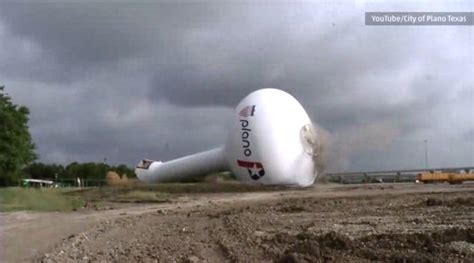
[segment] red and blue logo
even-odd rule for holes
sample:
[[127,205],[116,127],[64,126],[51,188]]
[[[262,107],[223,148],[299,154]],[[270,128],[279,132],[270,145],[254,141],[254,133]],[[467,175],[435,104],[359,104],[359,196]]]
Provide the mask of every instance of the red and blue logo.
[[251,106],[247,106],[241,109],[240,113],[239,111],[239,116],[245,118],[252,116],[254,116],[255,111],[255,107],[257,106],[253,105],[249,105]]
[[247,161],[237,160],[237,164],[241,167],[246,168],[250,177],[254,180],[258,180],[265,175],[265,170],[263,166],[260,162],[253,162]]

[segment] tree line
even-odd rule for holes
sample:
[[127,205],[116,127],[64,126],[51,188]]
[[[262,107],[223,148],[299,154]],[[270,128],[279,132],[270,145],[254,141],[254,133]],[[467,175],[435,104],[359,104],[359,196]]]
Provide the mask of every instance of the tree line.
[[38,162],[34,162],[37,158],[35,151],[35,147],[30,134],[28,124],[30,111],[27,107],[19,105],[13,103],[9,94],[5,93],[4,86],[0,86],[0,186],[18,185],[18,181],[22,178],[47,179],[58,180],[73,180],[77,178],[84,180],[104,180],[108,171],[114,171],[121,176],[135,177],[133,170],[129,168],[125,165],[111,166],[104,163],[79,163],[75,162],[65,166],[57,164],[46,164]]
[[35,147],[32,141],[28,128],[29,114],[29,110],[27,107],[14,104],[11,100],[10,96],[4,92],[4,87],[0,85],[0,186],[9,185],[16,182],[18,178],[22,176],[22,171],[23,167],[38,158],[34,151]]
[[85,180],[105,180],[106,172],[112,171],[116,172],[119,176],[135,177],[134,171],[125,165],[123,164],[114,166],[103,163],[80,163],[74,162],[65,166],[58,164],[46,164],[38,162],[34,162],[23,169],[24,174],[33,179],[46,179],[62,181],[63,180],[75,180],[77,177]]

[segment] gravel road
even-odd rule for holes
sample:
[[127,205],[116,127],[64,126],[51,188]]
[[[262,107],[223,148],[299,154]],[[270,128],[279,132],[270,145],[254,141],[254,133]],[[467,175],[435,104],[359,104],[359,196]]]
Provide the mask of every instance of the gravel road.
[[[102,211],[80,211],[72,213],[12,213],[0,215],[3,253],[4,261],[37,260],[48,262],[108,261],[121,262],[319,262],[365,262],[369,260],[407,262],[474,262],[474,184],[454,185],[372,184],[368,185],[319,185],[303,190],[242,193],[193,194],[183,195],[171,203],[152,205],[142,205]],[[43,228],[37,231],[28,226],[30,216]]]

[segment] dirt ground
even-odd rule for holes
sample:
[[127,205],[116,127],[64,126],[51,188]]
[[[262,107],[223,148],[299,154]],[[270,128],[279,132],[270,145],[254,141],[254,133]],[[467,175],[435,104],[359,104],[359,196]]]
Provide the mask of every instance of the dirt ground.
[[170,203],[156,204],[142,204],[99,211],[87,210],[68,213],[29,213],[21,212],[0,214],[0,238],[3,262],[31,261],[64,262],[112,261],[119,262],[340,262],[392,261],[399,262],[474,262],[474,184],[452,185],[445,184],[427,185],[403,184],[372,184],[368,185],[318,185],[304,190],[240,193],[184,194]]

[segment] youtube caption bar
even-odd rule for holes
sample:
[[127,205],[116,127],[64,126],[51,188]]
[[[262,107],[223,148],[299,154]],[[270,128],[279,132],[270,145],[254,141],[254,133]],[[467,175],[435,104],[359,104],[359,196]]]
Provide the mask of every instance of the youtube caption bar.
[[365,25],[377,26],[384,25],[388,25],[392,26],[399,25],[412,25],[435,26],[473,26],[473,16],[474,12],[365,12]]

